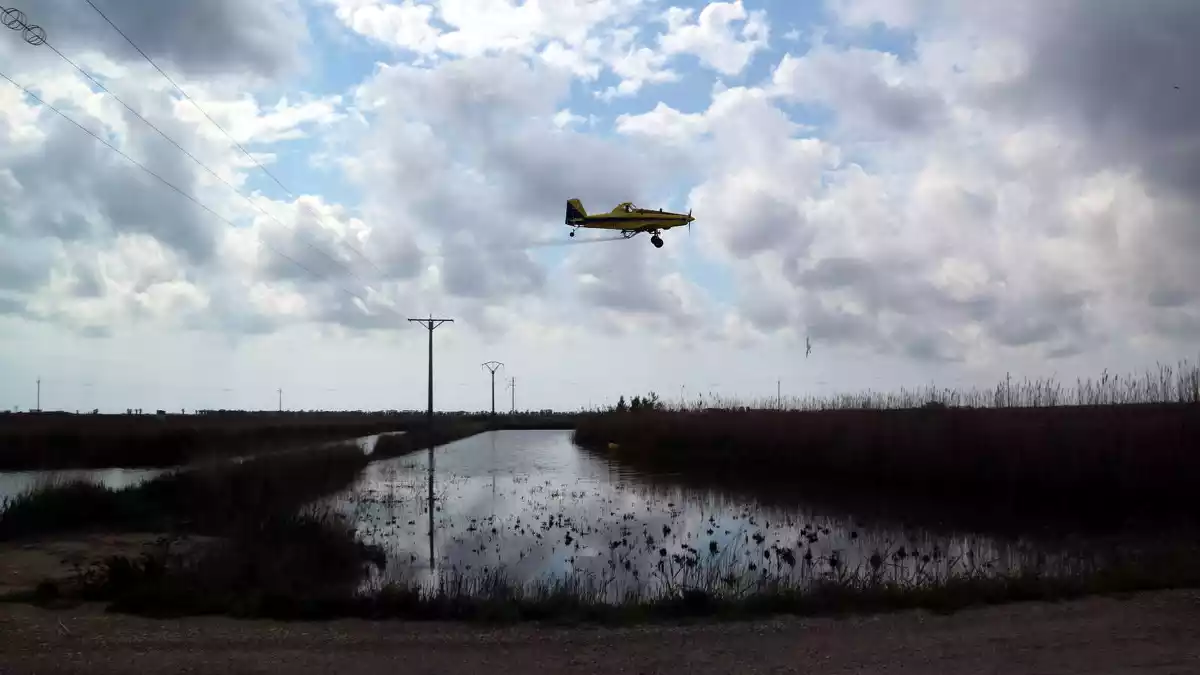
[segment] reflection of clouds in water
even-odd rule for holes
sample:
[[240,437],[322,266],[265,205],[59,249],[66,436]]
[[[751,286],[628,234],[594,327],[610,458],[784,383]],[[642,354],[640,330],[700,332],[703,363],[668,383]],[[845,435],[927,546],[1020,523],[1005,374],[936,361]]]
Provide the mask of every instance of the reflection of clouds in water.
[[428,458],[425,452],[372,464],[354,487],[331,500],[338,510],[354,517],[365,540],[385,546],[390,558],[385,578],[431,581],[439,571],[482,573],[501,570],[512,580],[525,582],[576,571],[648,589],[680,574],[731,572],[754,576],[764,572],[805,580],[829,570],[831,559],[849,570],[870,565],[873,553],[884,570],[911,575],[921,569],[944,574],[949,565],[994,563],[997,572],[1024,564],[1031,553],[1022,547],[1002,546],[985,537],[947,537],[924,532],[869,527],[846,518],[795,508],[768,506],[713,491],[658,484],[648,485],[627,469],[610,466],[603,459],[577,450],[566,431],[515,431],[484,434],[439,448],[435,456],[434,566],[429,561]]

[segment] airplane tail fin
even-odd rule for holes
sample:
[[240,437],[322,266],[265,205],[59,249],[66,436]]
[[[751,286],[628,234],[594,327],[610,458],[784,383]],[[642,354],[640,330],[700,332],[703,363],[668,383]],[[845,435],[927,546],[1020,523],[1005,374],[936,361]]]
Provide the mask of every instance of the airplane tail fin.
[[582,222],[587,216],[586,212],[580,200],[575,198],[567,200],[565,222],[568,225],[573,225]]

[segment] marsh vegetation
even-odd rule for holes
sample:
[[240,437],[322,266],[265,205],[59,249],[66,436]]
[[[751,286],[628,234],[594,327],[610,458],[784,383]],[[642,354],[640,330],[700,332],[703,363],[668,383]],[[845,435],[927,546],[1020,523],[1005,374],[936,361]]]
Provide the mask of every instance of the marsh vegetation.
[[590,416],[578,424],[573,440],[623,465],[654,473],[677,472],[701,483],[768,492],[803,492],[809,499],[918,517],[1029,531],[1058,521],[1069,527],[1110,530],[1120,525],[1190,522],[1197,516],[1189,492],[1200,480],[1200,368],[1186,364],[1137,377],[1103,377],[1066,389],[1048,380],[1018,383],[1005,381],[993,389],[962,392],[934,389],[792,401],[790,405],[759,409],[725,402],[727,407],[646,405]]
[[[383,413],[214,411],[201,414],[134,414],[0,413],[0,471],[85,469],[92,468],[167,468],[204,461],[215,461],[248,455],[292,450],[310,445],[402,431],[423,432],[427,424],[424,411],[396,411]],[[573,429],[578,415],[545,410],[495,415],[465,412],[437,413],[438,428],[455,428],[472,425],[478,428],[521,429]]]
[[324,441],[341,440],[406,429],[418,418],[410,415],[331,413],[327,414],[253,413],[222,412],[196,415],[76,415],[65,413],[0,414],[0,470],[95,468],[122,467],[173,467],[202,460],[276,451]]
[[[1194,509],[1184,509],[1187,480],[1195,475],[1196,404],[1186,401],[1118,401],[1104,405],[938,407],[883,405],[878,408],[670,410],[654,397],[639,398],[637,407],[581,418],[576,432],[543,430],[488,431],[488,421],[378,437],[366,451],[362,443],[334,443],[302,452],[278,453],[169,473],[119,491],[75,484],[51,486],[11,503],[0,514],[0,540],[108,528],[161,532],[162,545],[142,556],[115,556],[82,570],[56,591],[142,613],[229,613],[244,616],[627,620],[700,615],[743,616],[774,612],[817,613],[916,607],[951,609],[979,603],[1197,585],[1200,580]],[[1090,520],[1092,526],[1045,536],[1037,522],[1102,508],[1105,499],[1142,501],[1124,510],[1160,520],[1177,505],[1171,527],[1132,527],[1124,516]],[[938,518],[977,502],[1006,511],[1002,528],[984,519]],[[855,494],[887,493],[894,508],[881,513]],[[174,536],[197,532],[213,539],[207,546],[176,547]],[[902,507],[923,500],[930,512]]]

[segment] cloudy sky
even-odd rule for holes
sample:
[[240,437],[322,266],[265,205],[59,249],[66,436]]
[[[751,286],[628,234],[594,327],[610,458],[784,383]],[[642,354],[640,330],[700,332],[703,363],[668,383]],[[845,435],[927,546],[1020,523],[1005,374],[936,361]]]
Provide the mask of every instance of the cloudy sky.
[[[33,407],[39,377],[44,409],[273,407],[320,408],[416,408],[424,406],[427,333],[408,317],[451,317],[435,334],[438,408],[487,408],[489,359],[506,363],[497,378],[498,408],[508,408],[507,378],[515,377],[517,408],[594,406],[652,388],[668,399],[707,393],[748,398],[853,390],[991,384],[1005,374],[1060,377],[1136,371],[1200,354],[1200,77],[1200,4],[1190,0],[1011,0],[1001,3],[960,0],[320,0],[93,0],[136,48],[82,0],[3,0],[45,31],[48,45],[29,45],[19,29],[0,31],[0,72],[61,112],[64,118],[0,77],[0,407]],[[673,230],[657,250],[647,240],[569,243],[562,213],[570,196],[597,212],[623,201],[696,214],[692,230]]]

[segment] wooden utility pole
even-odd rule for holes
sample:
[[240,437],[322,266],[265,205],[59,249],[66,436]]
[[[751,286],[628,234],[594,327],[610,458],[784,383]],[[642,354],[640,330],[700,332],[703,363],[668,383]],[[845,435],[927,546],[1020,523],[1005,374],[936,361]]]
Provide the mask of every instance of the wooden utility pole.
[[39,376],[36,381],[37,386],[36,407],[36,411],[41,413],[40,398],[40,386],[41,380]]
[[511,394],[511,407],[510,412],[515,414],[515,377],[510,378],[509,387]]

